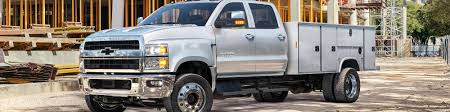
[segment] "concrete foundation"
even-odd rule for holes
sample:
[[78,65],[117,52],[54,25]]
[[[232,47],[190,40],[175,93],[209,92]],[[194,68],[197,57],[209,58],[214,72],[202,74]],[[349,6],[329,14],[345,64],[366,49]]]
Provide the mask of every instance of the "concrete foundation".
[[[66,91],[74,91],[79,90],[79,86],[78,81],[74,80],[75,81],[61,81],[49,82],[37,83],[17,84],[12,84],[0,85],[0,99],[15,97],[20,96],[37,94],[44,93],[50,93]],[[32,100],[34,99],[29,99]]]
[[53,64],[70,65],[74,65],[79,64],[79,51],[5,51],[5,61],[8,63],[23,63],[30,62],[42,64]]

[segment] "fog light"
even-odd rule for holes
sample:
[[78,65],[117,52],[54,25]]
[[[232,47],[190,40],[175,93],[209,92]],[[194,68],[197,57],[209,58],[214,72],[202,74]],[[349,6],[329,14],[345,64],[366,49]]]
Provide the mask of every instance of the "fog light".
[[163,81],[159,80],[149,80],[146,82],[148,87],[162,87],[163,85]]

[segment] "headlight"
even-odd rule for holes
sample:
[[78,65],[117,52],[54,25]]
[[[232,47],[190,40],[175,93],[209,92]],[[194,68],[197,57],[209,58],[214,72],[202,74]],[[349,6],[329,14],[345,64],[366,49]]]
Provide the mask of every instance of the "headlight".
[[144,69],[147,70],[155,70],[168,69],[169,67],[168,57],[147,57],[146,59],[145,57],[144,65],[145,65]]
[[164,56],[168,55],[168,45],[166,44],[149,44],[145,45],[145,55],[148,56]]

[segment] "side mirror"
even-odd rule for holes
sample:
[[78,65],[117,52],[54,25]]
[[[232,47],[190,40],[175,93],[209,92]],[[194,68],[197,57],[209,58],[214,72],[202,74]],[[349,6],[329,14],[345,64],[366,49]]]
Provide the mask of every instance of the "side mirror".
[[139,24],[145,19],[142,17],[138,17],[137,20],[137,24]]

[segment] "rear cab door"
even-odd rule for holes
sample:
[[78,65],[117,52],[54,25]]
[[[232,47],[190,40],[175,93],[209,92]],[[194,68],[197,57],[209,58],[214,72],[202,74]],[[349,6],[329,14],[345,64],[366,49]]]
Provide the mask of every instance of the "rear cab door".
[[260,74],[264,74],[272,76],[277,75],[284,75],[286,68],[288,59],[287,54],[288,50],[287,36],[280,17],[279,17],[275,7],[271,3],[254,2],[248,1],[248,5],[251,11],[251,16],[249,21],[253,22],[255,25],[250,27],[255,30],[255,37],[254,41],[256,45],[255,46],[255,51],[256,49],[255,55],[256,61],[255,59],[256,71]]

